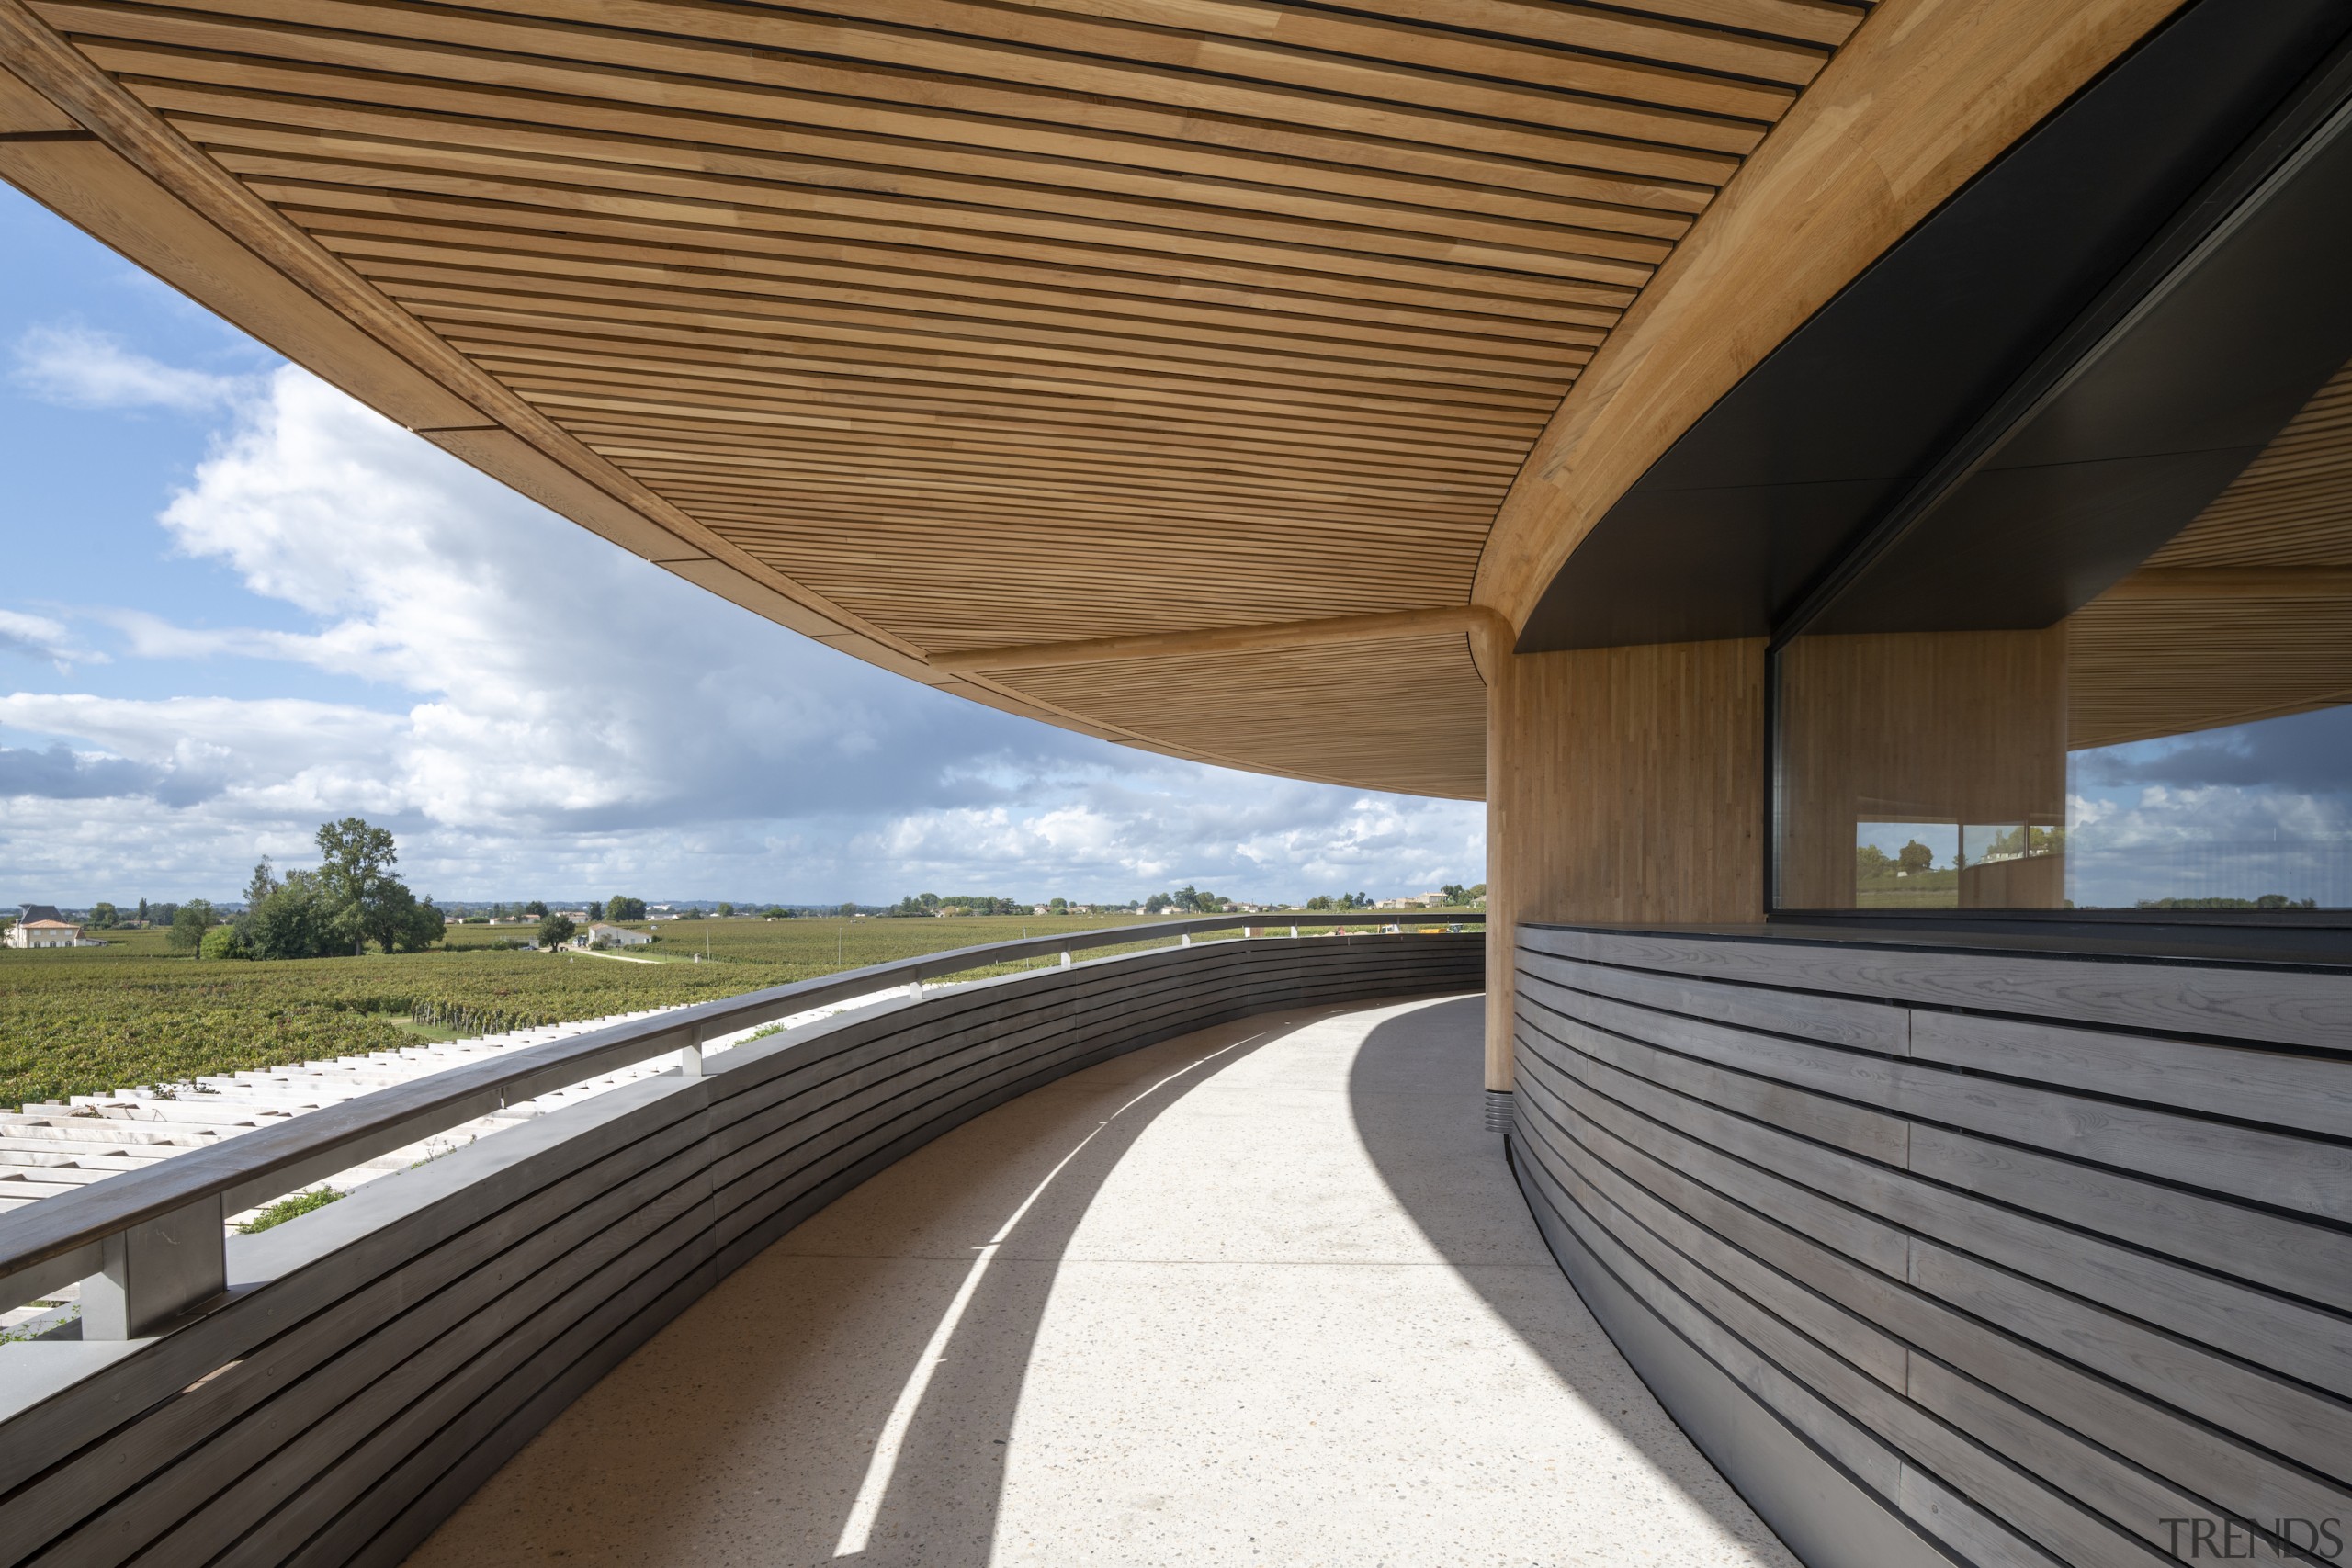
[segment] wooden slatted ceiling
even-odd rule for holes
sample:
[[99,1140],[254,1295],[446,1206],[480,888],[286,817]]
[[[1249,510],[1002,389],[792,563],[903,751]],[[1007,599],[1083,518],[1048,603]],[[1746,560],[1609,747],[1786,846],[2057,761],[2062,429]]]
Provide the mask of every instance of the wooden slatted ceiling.
[[[1464,652],[1464,637],[1454,634],[1379,639],[1345,647],[1135,660],[1018,672],[1011,683],[1044,701],[1209,752],[1238,748],[1287,776],[1345,783],[1378,776],[1408,794],[1447,795],[1458,792],[1459,758],[1484,748],[1485,687]],[[1348,713],[1344,726],[1314,722],[1311,715]]]
[[[1552,411],[1656,268],[1865,14],[1821,0],[1645,0],[1628,7],[1497,0],[1315,6],[1218,0],[819,0],[797,6],[660,0],[485,0],[463,6],[359,0],[33,0],[29,7],[143,104],[351,270],[604,459],[752,558],[922,652],[1464,604],[1496,509]],[[1448,658],[1314,716],[1331,733],[1296,751],[1298,724],[1196,749],[1227,761],[1373,784],[1475,796],[1483,788],[1475,673],[1457,637]],[[1142,670],[993,681],[992,685],[1172,745],[1175,710],[1131,700]],[[1395,704],[1461,707],[1411,764],[1351,736]],[[1195,678],[1252,703],[1265,671],[1245,660],[1183,670]]]
[[2068,746],[2075,750],[2176,735],[2352,703],[2352,364],[2327,382],[2271,444],[2202,514],[2146,562],[2142,571],[2068,619]]

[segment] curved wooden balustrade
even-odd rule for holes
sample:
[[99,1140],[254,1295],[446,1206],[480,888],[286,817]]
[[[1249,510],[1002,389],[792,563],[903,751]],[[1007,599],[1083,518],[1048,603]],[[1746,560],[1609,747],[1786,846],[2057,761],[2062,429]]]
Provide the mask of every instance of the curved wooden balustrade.
[[0,1222],[0,1303],[13,1306],[105,1268],[104,1246],[132,1229],[203,1203],[216,1229],[220,1219],[502,1107],[670,1052],[697,1051],[702,1043],[842,1000],[924,981],[1015,961],[1157,941],[1230,930],[1283,927],[1291,930],[1404,923],[1457,925],[1483,923],[1484,911],[1450,911],[1433,919],[1394,911],[1209,916],[983,944],[865,967],[684,1008],[533,1048],[358,1098],[141,1172],[23,1210]]
[[[843,1190],[970,1117],[1081,1066],[1223,1021],[1307,1003],[1476,990],[1483,968],[1483,932],[1247,938],[1148,951],[1003,976],[854,1012],[733,1048],[695,1077],[668,1074],[625,1086],[379,1182],[300,1221],[227,1244],[224,1289],[149,1338],[22,1343],[0,1348],[0,1563],[78,1562],[394,1562],[564,1405],[710,1286]],[[17,1280],[197,1197],[241,1192],[468,1114],[485,1096],[539,1088],[842,997],[1020,957],[1274,921],[1233,915],[966,949],[699,1007],[385,1092],[0,1218],[0,1269]],[[1360,914],[1296,918],[1299,926],[1406,919]]]

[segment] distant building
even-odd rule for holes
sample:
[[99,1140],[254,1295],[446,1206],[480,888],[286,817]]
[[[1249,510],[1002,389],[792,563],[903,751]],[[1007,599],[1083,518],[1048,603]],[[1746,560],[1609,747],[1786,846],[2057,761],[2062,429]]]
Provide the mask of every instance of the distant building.
[[6,935],[6,945],[17,948],[50,948],[106,945],[102,941],[85,939],[81,924],[64,919],[55,906],[28,904],[21,906],[16,921]]
[[654,938],[651,934],[634,931],[606,923],[599,922],[589,927],[587,931],[575,939],[575,944],[584,947],[637,947],[652,944]]

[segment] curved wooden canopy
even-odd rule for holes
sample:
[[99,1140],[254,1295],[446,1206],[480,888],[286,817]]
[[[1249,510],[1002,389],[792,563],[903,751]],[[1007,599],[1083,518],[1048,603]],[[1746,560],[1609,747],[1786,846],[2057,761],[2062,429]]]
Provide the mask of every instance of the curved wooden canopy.
[[1730,381],[1966,177],[2163,17],[2169,0],[1643,0],[1629,8],[1526,0],[1361,0],[1342,6],[1241,0],[481,0],[463,6],[350,0],[0,0],[0,174],[195,298],[432,440],[675,573],[864,659],[987,704],[1183,757],[1361,785],[1472,798],[1483,793],[1483,696],[1469,633],[1515,627],[1579,532]]

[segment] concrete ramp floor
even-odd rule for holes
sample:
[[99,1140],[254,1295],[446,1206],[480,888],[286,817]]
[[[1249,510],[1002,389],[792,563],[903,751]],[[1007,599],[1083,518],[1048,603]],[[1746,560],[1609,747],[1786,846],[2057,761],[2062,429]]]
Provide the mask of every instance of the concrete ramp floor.
[[1775,1565],[1793,1560],[1649,1396],[1581,1305],[1540,1240],[1492,1135],[1480,1130],[1478,998],[1274,1014],[1181,1038],[1084,1071],[986,1114],[866,1182],[730,1277],[571,1407],[409,1559],[413,1568],[492,1568],[507,1564],[786,1565],[1374,1564]]

